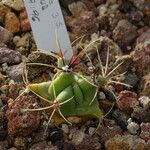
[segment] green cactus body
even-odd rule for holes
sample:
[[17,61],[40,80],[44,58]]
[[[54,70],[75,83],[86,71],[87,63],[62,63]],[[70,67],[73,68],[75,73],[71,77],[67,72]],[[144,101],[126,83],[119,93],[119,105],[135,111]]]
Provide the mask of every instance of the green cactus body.
[[[65,117],[76,116],[82,116],[100,118],[103,114],[99,107],[96,97],[97,89],[97,87],[91,83],[85,78],[72,72],[68,72],[60,71],[54,80],[37,84],[30,84],[28,87],[31,91],[44,98],[51,102],[53,102],[57,99],[60,103],[72,98],[72,99],[63,105],[60,106],[60,110]],[[58,66],[62,66],[60,65],[58,62]],[[93,101],[92,103],[90,102]]]

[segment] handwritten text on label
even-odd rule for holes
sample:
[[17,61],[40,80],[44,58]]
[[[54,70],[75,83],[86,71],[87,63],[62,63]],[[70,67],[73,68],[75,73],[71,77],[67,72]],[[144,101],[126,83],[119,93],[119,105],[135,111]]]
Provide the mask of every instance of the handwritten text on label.
[[72,55],[72,50],[69,37],[67,31],[66,27],[58,0],[24,0],[28,14],[32,28],[32,29],[36,42],[38,48],[41,49],[48,51],[51,51],[58,52],[58,48],[56,42],[56,31],[58,34],[58,39],[60,43],[62,51],[65,53],[65,57],[70,58]]

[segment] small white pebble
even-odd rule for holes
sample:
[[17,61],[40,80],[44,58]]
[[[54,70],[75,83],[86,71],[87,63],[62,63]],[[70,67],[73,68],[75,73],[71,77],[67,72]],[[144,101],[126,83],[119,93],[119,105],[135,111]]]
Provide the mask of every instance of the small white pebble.
[[47,124],[46,120],[45,122],[44,120],[43,125],[46,126]]
[[91,72],[95,71],[93,70],[95,69],[91,66],[87,68],[89,69],[88,70]]
[[119,5],[117,4],[113,4],[115,5],[111,5],[110,8],[111,10],[116,11],[118,9]]
[[20,36],[15,36],[13,39],[13,43],[15,44],[20,40]]
[[99,13],[100,15],[104,15],[107,11],[107,9],[105,5],[99,5],[101,6],[97,9],[99,9]]
[[93,134],[96,129],[92,127],[90,127],[89,130],[89,135],[93,135]]
[[27,62],[28,60],[28,58],[24,55],[22,55],[22,60],[23,62]]
[[68,134],[69,132],[69,128],[67,124],[62,124],[62,129],[64,133]]
[[72,143],[76,145],[78,145],[82,142],[85,137],[85,133],[79,130],[73,134],[72,139]]
[[127,50],[131,50],[132,47],[131,46],[127,46]]
[[109,85],[107,89],[111,91],[115,91],[115,88],[111,85]]
[[68,71],[69,66],[67,65],[63,67],[62,68],[63,71]]
[[8,68],[8,64],[7,63],[3,63],[2,66],[3,71],[6,71]]
[[105,34],[104,35],[106,34],[106,30],[101,30],[101,35]]
[[105,92],[99,92],[99,98],[102,99],[106,99],[106,97],[104,93]]
[[11,79],[9,82],[9,85],[14,84],[15,84],[15,81]]
[[137,134],[138,131],[140,127],[139,126],[136,122],[132,122],[132,119],[130,117],[127,122],[128,122],[127,128],[130,134]]
[[146,96],[142,96],[138,99],[140,103],[143,107],[143,108],[148,109],[150,108],[150,98]]
[[94,33],[91,35],[91,39],[94,40],[98,39],[99,33]]
[[49,145],[52,145],[52,142],[50,141],[49,140],[47,144]]
[[87,62],[87,66],[90,67],[91,67],[91,62]]
[[28,141],[31,142],[32,142],[32,138],[28,138]]

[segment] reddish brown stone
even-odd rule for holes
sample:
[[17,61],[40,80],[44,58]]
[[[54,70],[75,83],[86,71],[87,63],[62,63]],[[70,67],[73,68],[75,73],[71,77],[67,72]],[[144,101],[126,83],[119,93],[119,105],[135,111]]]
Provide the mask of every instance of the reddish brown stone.
[[81,13],[80,16],[76,17],[66,17],[66,22],[69,29],[69,30],[72,40],[74,40],[78,37],[82,36],[83,35],[89,35],[95,32],[97,32],[99,26],[97,22],[97,18],[96,18],[94,13],[91,11],[85,11]]
[[137,98],[137,94],[133,92],[125,90],[125,91],[120,92],[117,98],[117,102],[118,108],[128,113],[132,112],[133,108],[137,106],[138,105],[139,105],[138,99]]
[[28,17],[26,10],[25,10],[21,12],[20,15],[21,29],[23,32],[26,32],[31,30],[31,27]]
[[108,16],[99,16],[97,17],[100,28],[102,28],[106,29],[107,26],[108,28],[109,24],[109,20]]
[[137,35],[137,31],[135,30],[138,29],[127,20],[120,20],[118,23],[118,24],[113,31],[113,39],[121,46],[127,46],[131,44],[135,39]]
[[76,150],[100,150],[101,148],[101,144],[92,137],[88,136],[85,136],[85,137],[82,142],[78,145],[75,145]]
[[31,30],[31,26],[29,20],[27,19],[23,20],[21,22],[21,30],[24,32],[30,31]]
[[24,109],[34,109],[37,105],[36,99],[30,96],[21,96],[21,97],[14,101],[13,103],[9,104],[8,109],[6,113],[6,116],[8,120],[8,129],[9,135],[13,137],[20,136],[26,136],[30,134],[38,127],[40,120],[40,116],[39,112],[25,112],[21,110]]
[[0,26],[0,41],[6,43],[10,41],[12,39],[13,35],[10,31]]
[[14,15],[16,14],[12,12],[8,12],[5,17],[5,27],[13,33],[16,33],[20,31],[20,22],[16,15]]
[[133,63],[136,69],[137,73],[141,76],[146,75],[149,71],[150,73],[150,66],[149,68],[150,60],[150,30],[147,30],[147,31],[140,35],[137,40],[133,55]]
[[107,100],[100,100],[99,103],[101,108],[105,110],[110,110],[112,107],[113,105],[114,104]]
[[150,39],[150,28],[148,26],[144,26],[144,27],[139,29],[138,32],[139,35],[136,41],[136,45],[140,44],[141,42],[141,44],[145,42]]
[[150,123],[141,123],[140,128],[141,126],[141,130],[140,137],[146,141],[150,140]]

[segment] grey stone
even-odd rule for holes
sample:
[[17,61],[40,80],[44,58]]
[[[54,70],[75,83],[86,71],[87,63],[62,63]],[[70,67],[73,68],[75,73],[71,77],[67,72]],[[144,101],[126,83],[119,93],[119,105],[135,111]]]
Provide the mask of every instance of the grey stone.
[[13,35],[10,31],[0,26],[0,41],[6,43],[10,41],[12,39]]
[[10,49],[6,47],[0,47],[0,64],[4,63],[13,64],[17,64],[21,62],[21,54],[17,51]]

